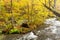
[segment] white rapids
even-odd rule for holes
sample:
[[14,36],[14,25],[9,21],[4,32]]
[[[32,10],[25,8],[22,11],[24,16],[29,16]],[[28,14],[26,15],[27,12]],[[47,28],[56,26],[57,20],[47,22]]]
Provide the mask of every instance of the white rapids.
[[37,36],[33,34],[35,33],[31,32],[25,35],[22,35],[24,36],[16,40],[36,40],[38,36]]
[[[54,37],[56,40],[60,40],[60,21],[55,18],[51,18],[51,19],[46,19],[45,24],[49,24],[49,27],[45,28],[45,30],[49,30],[46,33],[49,32],[49,33],[54,35],[55,34],[55,36]],[[50,31],[50,32],[49,31]]]

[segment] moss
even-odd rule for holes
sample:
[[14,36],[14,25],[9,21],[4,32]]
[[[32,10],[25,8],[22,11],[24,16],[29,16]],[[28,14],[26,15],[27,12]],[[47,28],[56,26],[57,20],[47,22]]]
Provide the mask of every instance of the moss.
[[12,29],[8,32],[11,34],[18,34],[19,32],[19,30],[17,29]]

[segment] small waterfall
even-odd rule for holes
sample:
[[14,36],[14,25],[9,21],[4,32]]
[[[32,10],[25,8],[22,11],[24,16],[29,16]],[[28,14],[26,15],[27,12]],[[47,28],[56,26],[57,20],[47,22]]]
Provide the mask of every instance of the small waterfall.
[[37,37],[39,37],[33,34],[35,33],[31,32],[25,35],[22,35],[24,36],[16,40],[37,40]]

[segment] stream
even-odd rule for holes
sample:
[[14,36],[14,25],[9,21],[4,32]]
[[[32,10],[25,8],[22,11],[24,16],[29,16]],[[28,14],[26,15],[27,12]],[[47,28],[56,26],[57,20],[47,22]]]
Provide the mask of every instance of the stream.
[[46,20],[44,23],[47,25],[49,25],[49,26],[41,30],[36,31],[36,33],[32,32],[28,33],[24,35],[16,34],[12,35],[14,34],[8,35],[0,35],[0,40],[60,40],[60,21],[58,20],[56,19],[58,18],[51,18],[47,19]]

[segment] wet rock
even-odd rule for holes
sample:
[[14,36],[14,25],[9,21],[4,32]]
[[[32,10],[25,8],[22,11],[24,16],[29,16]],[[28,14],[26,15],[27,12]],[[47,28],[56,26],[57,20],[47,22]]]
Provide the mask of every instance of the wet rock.
[[46,38],[48,39],[44,39],[47,40],[54,40],[50,38]]

